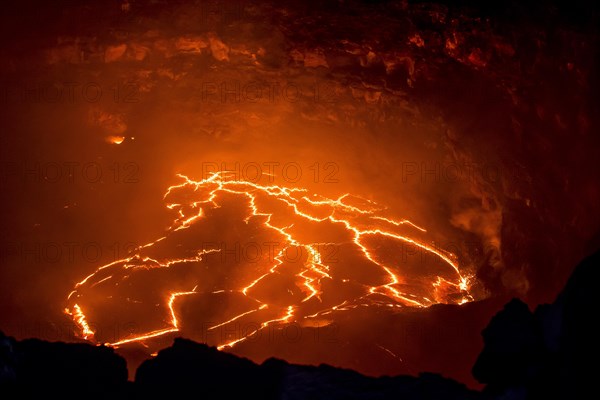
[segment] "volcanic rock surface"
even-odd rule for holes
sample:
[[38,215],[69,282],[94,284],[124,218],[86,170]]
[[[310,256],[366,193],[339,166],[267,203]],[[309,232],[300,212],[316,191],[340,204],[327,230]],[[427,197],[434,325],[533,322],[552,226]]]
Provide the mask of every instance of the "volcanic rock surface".
[[[0,116],[6,133],[1,137],[3,242],[0,273],[0,323],[11,336],[74,341],[81,337],[81,329],[63,314],[66,297],[76,283],[102,265],[125,256],[128,249],[156,240],[172,222],[172,215],[164,212],[163,194],[179,172],[200,179],[205,164],[298,161],[306,173],[298,184],[330,197],[349,192],[386,204],[400,216],[427,226],[431,241],[456,253],[464,270],[473,275],[472,293],[479,302],[458,306],[436,305],[420,311],[357,310],[336,319],[333,330],[316,326],[303,327],[303,336],[292,342],[279,331],[231,350],[258,363],[274,355],[292,362],[318,365],[323,362],[373,375],[434,371],[465,382],[482,344],[478,333],[509,296],[520,295],[530,306],[553,300],[577,262],[600,247],[598,99],[598,9],[596,3],[583,1],[502,2],[450,1],[311,1],[167,2],[150,1],[12,2],[2,11]],[[475,374],[497,394],[539,375],[536,359],[556,337],[540,341],[541,318],[556,308],[540,308],[533,321],[522,304],[513,303],[505,310],[514,329],[528,334],[515,337],[513,358],[484,352]],[[99,335],[117,341],[146,329],[147,316],[100,312],[109,321],[95,325]],[[309,168],[331,162],[339,167],[339,183],[315,182]],[[485,357],[514,367],[502,373],[490,370]],[[170,345],[176,333],[151,343],[154,349]],[[154,352],[139,345],[118,352],[144,354]],[[125,304],[138,304],[145,293],[133,293]],[[568,356],[578,342],[569,340],[561,347]],[[563,336],[579,335],[583,328],[574,324]],[[575,310],[583,300],[574,299],[563,307]],[[533,371],[513,365],[533,362]],[[492,330],[484,337],[491,344],[496,340]]]

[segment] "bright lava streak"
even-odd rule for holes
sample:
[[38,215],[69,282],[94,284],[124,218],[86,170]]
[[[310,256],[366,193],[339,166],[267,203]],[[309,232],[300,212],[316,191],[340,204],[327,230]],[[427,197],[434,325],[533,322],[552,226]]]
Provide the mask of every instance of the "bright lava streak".
[[[396,220],[379,215],[384,209],[372,202],[346,194],[334,199],[318,196],[307,197],[307,190],[231,179],[224,173],[214,173],[206,179],[195,181],[183,175],[178,175],[183,182],[169,187],[164,196],[165,200],[180,189],[204,196],[201,200],[167,203],[167,208],[177,211],[177,215],[167,235],[135,249],[130,256],[101,266],[78,282],[68,295],[66,312],[74,321],[82,338],[96,341],[95,334],[80,304],[84,305],[88,312],[93,305],[86,305],[85,298],[89,289],[112,284],[116,286],[125,279],[139,271],[169,268],[174,265],[200,263],[205,255],[220,252],[219,248],[202,249],[191,256],[164,260],[140,254],[166,240],[168,234],[188,229],[207,217],[207,210],[220,209],[219,196],[232,195],[246,199],[249,211],[243,220],[247,225],[254,217],[261,221],[264,228],[283,238],[284,246],[273,256],[270,267],[237,288],[214,288],[209,291],[197,291],[197,286],[187,291],[169,291],[164,297],[167,313],[165,326],[106,344],[116,346],[134,342],[141,342],[181,330],[176,304],[180,298],[202,294],[239,293],[255,304],[251,309],[212,324],[209,331],[232,323],[252,314],[263,319],[253,330],[234,340],[224,340],[217,344],[219,349],[229,348],[251,337],[261,330],[274,324],[296,322],[362,306],[367,296],[378,295],[387,298],[389,307],[424,307],[443,301],[462,304],[473,299],[469,292],[470,277],[461,272],[456,256],[398,230],[414,230],[421,234],[426,233],[425,229],[407,220]],[[326,245],[344,244],[333,242],[309,242],[292,232],[297,223],[320,224],[342,228],[365,262],[379,270],[387,282],[377,285],[355,284],[364,288],[364,293],[334,306],[321,306],[322,280],[336,280],[321,248]],[[425,296],[406,293],[403,277],[396,272],[394,266],[380,261],[375,249],[368,246],[368,238],[377,238],[410,245],[436,257],[452,273],[452,278],[438,276],[429,282],[434,293],[450,291],[456,295],[452,300],[440,300],[434,294],[435,302]],[[285,264],[286,251],[293,248],[302,249],[307,253],[301,271],[295,274],[298,289],[305,295],[297,304],[285,306],[279,314],[267,314],[279,310],[256,294],[256,289],[266,278],[276,275]],[[261,205],[266,199],[284,207],[298,221],[284,225],[277,222],[278,216]],[[313,311],[301,313],[299,307],[312,303]],[[366,206],[351,205],[351,199],[360,199]],[[348,283],[350,279],[339,279],[338,282]]]

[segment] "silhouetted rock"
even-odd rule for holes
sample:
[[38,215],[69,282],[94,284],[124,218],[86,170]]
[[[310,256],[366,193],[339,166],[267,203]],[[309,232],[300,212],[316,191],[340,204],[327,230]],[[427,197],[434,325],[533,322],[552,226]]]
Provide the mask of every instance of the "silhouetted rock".
[[597,291],[597,285],[600,273],[600,251],[581,262],[569,280],[565,288],[552,305],[540,305],[532,314],[524,303],[516,299],[507,304],[492,320],[483,333],[485,346],[473,369],[473,374],[478,381],[487,384],[484,392],[499,398],[521,399],[588,398],[595,376],[595,369],[589,366],[598,359],[598,333],[595,327],[594,316],[599,306]]
[[16,366],[15,343],[14,339],[6,336],[0,330],[0,385],[4,385],[9,384],[15,382],[16,378],[16,372],[15,368]]
[[103,346],[94,346],[89,344],[77,343],[48,342],[35,339],[17,341],[0,333],[0,390],[4,392],[8,391],[16,393],[17,398],[41,394],[48,395],[53,394],[64,397],[66,393],[83,390],[86,397],[97,398],[115,398],[117,394],[124,395],[127,390],[127,369],[125,360],[114,353],[113,349]]
[[423,374],[418,377],[405,376],[374,378],[364,376],[354,371],[323,365],[318,367],[293,365],[277,359],[268,359],[260,366],[248,360],[218,351],[214,348],[184,339],[178,338],[170,348],[160,351],[157,357],[142,364],[136,373],[136,385],[143,396],[159,393],[169,395],[200,392],[210,398],[238,398],[242,396],[264,399],[363,399],[386,398],[419,399],[476,399],[481,398],[479,393],[469,390],[463,385],[435,374]]
[[287,399],[343,400],[350,399],[469,399],[480,399],[484,398],[480,393],[468,390],[464,385],[436,374],[424,373],[417,377],[405,376],[372,378],[361,375],[353,371],[336,368],[324,365],[318,367],[289,365],[285,370],[282,398]]
[[[145,394],[164,393],[169,395],[200,392],[209,398],[215,397],[226,398],[241,397],[245,396],[262,399],[277,398],[279,378],[274,374],[267,374],[256,364],[246,359],[222,352],[214,348],[185,339],[177,338],[174,342],[173,346],[160,351],[156,357],[141,364],[136,373],[135,381],[139,388],[140,392]],[[279,368],[264,368],[265,371],[273,372]]]
[[558,341],[559,345],[558,359],[559,363],[560,395],[564,398],[589,398],[589,393],[595,392],[598,367],[597,363],[600,355],[600,342],[596,319],[600,305],[598,294],[598,284],[600,280],[600,252],[596,252],[581,263],[576,269],[554,305],[560,318]]
[[507,386],[521,387],[527,384],[535,375],[538,369],[535,364],[539,362],[541,351],[541,344],[534,317],[526,304],[516,298],[505,305],[504,309],[496,315],[482,333],[484,340],[485,346],[473,369],[473,375],[478,381],[488,384],[488,389],[494,391],[501,391]]

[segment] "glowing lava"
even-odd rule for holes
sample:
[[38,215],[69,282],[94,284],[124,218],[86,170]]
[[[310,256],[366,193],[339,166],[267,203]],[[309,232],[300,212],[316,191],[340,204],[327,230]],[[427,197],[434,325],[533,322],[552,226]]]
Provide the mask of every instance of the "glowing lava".
[[183,182],[168,188],[164,196],[168,208],[178,214],[166,235],[133,251],[129,257],[101,266],[80,281],[68,296],[66,312],[72,317],[83,338],[100,342],[89,321],[101,319],[109,310],[141,319],[140,332],[107,343],[113,346],[146,341],[166,334],[185,330],[186,321],[181,318],[181,299],[203,305],[213,319],[205,328],[208,333],[243,322],[252,322],[252,327],[233,337],[210,339],[221,349],[243,342],[267,327],[294,322],[312,326],[311,319],[360,307],[425,307],[440,302],[460,304],[472,300],[469,290],[469,278],[460,269],[455,255],[436,247],[425,240],[426,230],[407,220],[399,220],[383,215],[385,209],[372,202],[347,194],[334,199],[308,194],[306,190],[232,179],[224,173],[215,173],[199,182],[179,174]]
[[116,145],[123,143],[123,142],[125,139],[125,137],[121,136],[109,136],[105,138],[106,142],[112,144],[118,144]]

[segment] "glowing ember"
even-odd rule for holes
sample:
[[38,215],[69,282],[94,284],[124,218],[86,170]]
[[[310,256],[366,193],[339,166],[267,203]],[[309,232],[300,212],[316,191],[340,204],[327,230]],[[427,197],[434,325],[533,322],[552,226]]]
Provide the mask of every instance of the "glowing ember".
[[[185,330],[185,324],[194,325],[181,316],[182,299],[202,304],[212,321],[206,329],[212,331],[244,321],[253,323],[252,328],[234,338],[222,338],[213,343],[222,349],[246,340],[269,326],[297,322],[307,326],[319,326],[324,316],[360,307],[426,307],[436,303],[461,304],[472,300],[469,290],[469,277],[461,273],[456,256],[427,243],[424,237],[426,230],[407,220],[398,220],[382,215],[386,211],[375,203],[347,194],[334,199],[308,194],[306,190],[232,179],[224,173],[216,173],[198,182],[180,174],[183,183],[169,187],[164,196],[168,208],[178,213],[167,235],[138,248],[128,257],[102,266],[80,281],[69,295],[67,313],[72,316],[83,338],[98,340],[87,321],[99,319],[109,311],[141,318],[141,333],[111,342],[113,346],[144,341],[170,333]],[[227,303],[228,307],[214,311],[221,303]]]
[[125,139],[125,137],[121,136],[109,136],[105,138],[106,142],[113,144],[122,144]]

